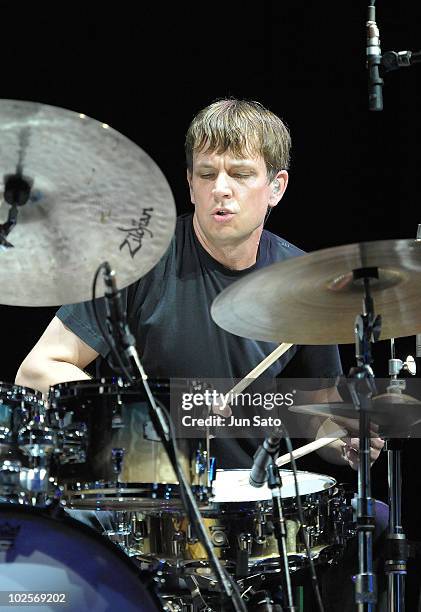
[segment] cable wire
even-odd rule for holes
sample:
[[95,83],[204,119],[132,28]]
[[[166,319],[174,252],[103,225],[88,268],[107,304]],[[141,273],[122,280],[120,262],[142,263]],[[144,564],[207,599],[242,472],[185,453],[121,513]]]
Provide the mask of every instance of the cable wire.
[[296,499],[301,532],[306,550],[306,554],[309,562],[312,586],[316,599],[319,612],[324,612],[324,606],[322,600],[317,576],[308,541],[307,534],[304,529],[304,517],[299,490],[297,469],[290,437],[284,424],[281,421],[280,428],[282,429],[288,452],[289,452],[294,480],[295,492]]

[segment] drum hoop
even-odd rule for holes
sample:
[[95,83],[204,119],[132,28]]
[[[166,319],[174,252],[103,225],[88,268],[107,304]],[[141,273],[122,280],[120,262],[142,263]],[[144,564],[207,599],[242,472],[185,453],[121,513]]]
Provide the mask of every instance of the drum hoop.
[[[91,398],[124,395],[134,396],[136,394],[146,394],[141,383],[131,384],[111,378],[103,378],[59,383],[50,387],[50,395],[51,401],[61,401],[80,398]],[[170,386],[169,379],[147,379],[153,393],[162,394],[169,394],[170,390]],[[142,399],[137,401],[144,401]]]

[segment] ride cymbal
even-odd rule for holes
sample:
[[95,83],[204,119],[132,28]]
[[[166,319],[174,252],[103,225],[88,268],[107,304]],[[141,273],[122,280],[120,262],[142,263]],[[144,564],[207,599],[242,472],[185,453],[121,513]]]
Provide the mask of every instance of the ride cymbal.
[[251,273],[246,277],[232,284],[217,296],[211,307],[212,318],[220,327],[234,334],[258,340],[302,344],[324,345],[355,342],[354,329],[356,315],[361,314],[364,291],[363,281],[354,281],[353,270],[364,268],[378,268],[378,277],[369,282],[375,313],[382,316],[380,339],[396,338],[421,332],[421,241],[407,239],[370,242],[335,247],[292,258]]
[[[93,276],[99,264],[107,259],[116,272],[118,287],[124,287],[144,276],[159,260],[167,249],[174,232],[176,212],[173,196],[165,177],[156,164],[138,145],[107,125],[76,112],[34,102],[0,100],[0,175],[3,182],[4,199],[0,205],[0,304],[30,306],[50,306],[90,300]],[[6,229],[12,207],[8,204],[17,199],[24,200],[26,190],[29,194],[27,203],[17,206],[17,223],[8,234]]]

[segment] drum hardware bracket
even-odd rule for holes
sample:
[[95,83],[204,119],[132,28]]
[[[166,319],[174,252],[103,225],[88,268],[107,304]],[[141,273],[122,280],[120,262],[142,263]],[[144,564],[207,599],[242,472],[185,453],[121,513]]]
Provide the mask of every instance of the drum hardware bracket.
[[118,483],[120,475],[122,471],[123,466],[125,449],[123,448],[113,448],[111,453],[111,457],[113,468],[114,473],[116,474],[117,482]]
[[12,244],[5,239],[17,223],[18,213],[18,207],[26,204],[29,198],[31,189],[33,184],[33,180],[22,175],[20,164],[18,166],[16,174],[4,175],[4,199],[11,207],[8,213],[8,217],[6,222],[0,225],[0,247],[6,248],[13,248]]

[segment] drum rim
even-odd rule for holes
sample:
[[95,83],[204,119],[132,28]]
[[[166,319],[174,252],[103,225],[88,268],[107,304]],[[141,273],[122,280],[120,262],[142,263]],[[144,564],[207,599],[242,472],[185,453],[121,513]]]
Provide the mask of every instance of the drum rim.
[[[319,477],[323,477],[327,481],[333,481],[331,486],[335,486],[338,484],[336,479],[326,474],[316,472],[312,472],[307,470],[296,470],[298,476],[299,474],[314,475]],[[218,468],[216,471],[216,475],[220,472],[246,472],[250,473],[251,469],[249,468],[231,468],[226,469],[224,468]],[[293,474],[294,471],[280,468],[279,473],[280,471],[281,477],[283,473]],[[330,487],[325,488],[319,491],[320,492],[330,489]]]
[[[144,390],[141,380],[133,383],[129,383],[118,377],[104,377],[96,379],[94,378],[75,381],[66,381],[50,386],[49,393],[50,397],[54,397],[56,392],[65,391],[71,391],[75,389],[79,389],[85,391],[94,390],[102,387],[111,389],[113,393],[137,393]],[[169,392],[170,382],[170,378],[148,378],[149,386],[155,390],[160,387]],[[103,392],[96,395],[107,395]],[[75,394],[69,394],[70,397],[75,397]]]
[[[23,396],[22,399],[28,398],[28,402],[30,397],[36,402],[40,402],[44,403],[46,401],[42,392],[36,389],[25,386],[12,383],[5,382],[0,380],[0,399],[3,392],[9,393],[12,390],[17,390]],[[22,401],[20,400],[14,400],[17,401]]]

